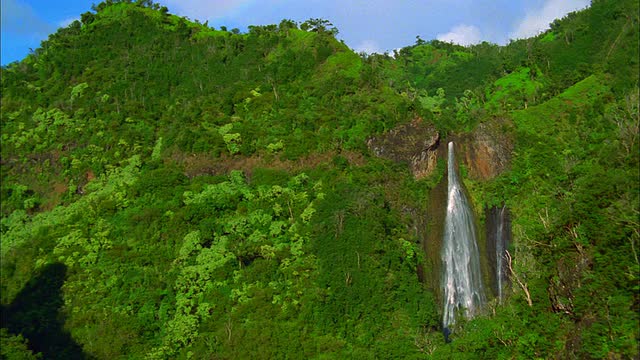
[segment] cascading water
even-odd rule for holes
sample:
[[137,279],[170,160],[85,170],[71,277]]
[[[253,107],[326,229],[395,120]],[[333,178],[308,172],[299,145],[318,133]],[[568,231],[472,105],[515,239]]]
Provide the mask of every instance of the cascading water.
[[497,282],[498,298],[499,302],[502,302],[503,295],[502,293],[503,289],[504,267],[505,250],[504,231],[504,217],[505,207],[503,206],[500,211],[498,219],[498,224],[496,232],[496,278]]
[[448,143],[448,186],[447,209],[445,224],[445,230],[442,251],[444,298],[443,325],[446,338],[449,333],[449,326],[455,322],[456,312],[461,310],[466,317],[473,317],[485,302],[485,296],[483,286],[473,213],[456,174],[455,168],[454,145],[452,141]]
[[491,271],[492,281],[492,288],[497,299],[501,303],[504,296],[503,294],[505,286],[509,283],[508,270],[506,263],[506,251],[510,242],[511,237],[510,218],[508,208],[504,206],[487,208],[485,212],[486,216],[486,223],[487,257],[489,261],[489,267]]

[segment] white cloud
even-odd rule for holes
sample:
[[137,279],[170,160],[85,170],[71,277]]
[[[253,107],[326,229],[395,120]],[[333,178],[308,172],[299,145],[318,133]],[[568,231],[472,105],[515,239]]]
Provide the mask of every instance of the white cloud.
[[515,30],[510,34],[510,38],[517,39],[532,37],[548,29],[551,22],[556,19],[561,18],[570,12],[588,7],[591,1],[587,0],[547,0],[541,8],[531,12],[523,19],[518,24]]
[[50,33],[54,30],[53,26],[40,18],[30,5],[20,0],[5,0],[1,2],[1,27],[3,32],[6,31],[22,35],[28,35],[37,34],[41,35]]
[[393,58],[395,58],[397,53],[398,54],[399,54],[402,48],[403,47],[397,47],[399,48],[395,48],[391,51],[390,56]]
[[362,52],[369,54],[378,53],[382,53],[379,46],[375,41],[371,40],[365,40],[356,46],[354,50],[359,53]]
[[241,8],[253,2],[250,0],[166,0],[167,5],[171,8],[172,12],[198,20],[221,18],[227,16]]
[[60,27],[67,27],[72,23],[77,20],[80,20],[80,18],[76,17],[71,17],[73,18],[68,18],[59,22],[58,25]]
[[470,25],[461,24],[454,27],[447,33],[437,35],[436,38],[441,41],[455,43],[464,46],[474,44],[481,42],[481,35],[480,31],[477,27]]

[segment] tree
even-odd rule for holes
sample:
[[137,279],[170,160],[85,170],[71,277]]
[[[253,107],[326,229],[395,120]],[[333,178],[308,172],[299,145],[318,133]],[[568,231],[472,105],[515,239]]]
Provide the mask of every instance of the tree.
[[333,24],[329,21],[325,19],[315,18],[311,18],[303,23],[300,27],[302,30],[329,34],[335,37],[339,32],[337,28],[335,28]]

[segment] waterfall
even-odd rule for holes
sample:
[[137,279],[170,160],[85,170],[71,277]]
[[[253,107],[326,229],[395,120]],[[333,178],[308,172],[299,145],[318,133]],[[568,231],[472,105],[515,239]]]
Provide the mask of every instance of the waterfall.
[[454,145],[452,141],[448,143],[448,187],[447,208],[444,237],[442,251],[444,299],[443,324],[446,338],[449,332],[448,326],[455,322],[456,312],[463,311],[462,316],[473,317],[485,302],[485,296],[482,282],[478,246],[476,240],[476,233],[473,213],[456,174],[455,166]]
[[493,289],[495,294],[500,304],[504,297],[503,292],[505,287],[509,282],[506,260],[506,251],[509,245],[511,238],[510,215],[507,207],[503,205],[500,207],[495,207],[487,208],[486,213],[487,257],[491,263],[490,267],[495,280],[493,283]]
[[503,206],[500,211],[498,218],[498,224],[496,232],[496,273],[498,296],[498,300],[501,304],[503,297],[503,286],[504,268],[505,252],[504,229],[504,218],[505,206]]

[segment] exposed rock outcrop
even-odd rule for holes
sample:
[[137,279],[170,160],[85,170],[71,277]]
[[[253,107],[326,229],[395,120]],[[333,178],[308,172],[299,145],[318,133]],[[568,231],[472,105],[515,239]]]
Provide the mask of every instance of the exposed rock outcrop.
[[437,151],[440,141],[440,136],[438,132],[432,124],[426,124],[421,118],[417,118],[407,124],[401,125],[381,136],[370,138],[367,142],[369,149],[377,156],[391,160],[400,163],[407,163],[415,177],[419,179],[423,178],[429,175],[434,171],[437,161]]
[[479,124],[473,132],[466,134],[462,134],[454,137],[453,141],[457,143],[462,148],[459,152],[462,156],[461,160],[468,170],[468,174],[470,178],[478,180],[486,180],[494,178],[504,171],[505,171],[510,161],[513,148],[513,142],[502,127],[507,125],[506,121],[496,120],[496,122]]
[[[367,142],[370,151],[377,156],[408,165],[417,180],[431,175],[435,170],[438,158],[446,159],[446,146],[440,146],[441,137],[434,125],[427,123],[419,117],[407,124],[401,125],[383,135],[370,138]],[[511,126],[507,120],[497,119],[491,122],[479,124],[473,132],[451,135],[442,144],[453,140],[458,148],[459,159],[468,171],[468,177],[477,180],[490,180],[506,170],[510,161],[513,148],[513,142],[506,129]]]

